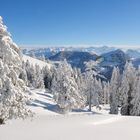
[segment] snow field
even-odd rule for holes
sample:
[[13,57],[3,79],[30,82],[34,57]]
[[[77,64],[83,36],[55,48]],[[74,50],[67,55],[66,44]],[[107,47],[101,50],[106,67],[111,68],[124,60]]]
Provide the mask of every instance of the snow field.
[[[140,128],[140,118],[138,117],[125,117],[118,115],[111,115],[107,114],[108,106],[103,106],[101,110],[94,108],[93,109],[93,113],[87,112],[73,112],[66,115],[61,115],[53,111],[47,109],[49,108],[46,107],[55,105],[55,104],[50,93],[39,90],[34,90],[31,92],[33,92],[32,96],[34,100],[33,103],[35,104],[31,106],[31,110],[35,111],[36,115],[32,119],[22,120],[12,120],[8,122],[4,125],[0,126],[0,130],[1,134],[0,136],[0,140],[130,140],[134,139],[135,140],[139,140],[140,134],[139,132]],[[47,104],[42,105],[41,102],[40,103],[37,101],[45,101]]]

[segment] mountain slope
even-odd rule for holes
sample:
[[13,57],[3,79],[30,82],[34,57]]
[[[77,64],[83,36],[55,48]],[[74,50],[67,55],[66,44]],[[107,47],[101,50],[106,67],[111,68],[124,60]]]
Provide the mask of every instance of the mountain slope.
[[101,70],[100,74],[104,75],[108,80],[111,79],[113,67],[119,67],[121,73],[123,71],[125,63],[128,61],[129,61],[130,58],[121,50],[117,49],[119,50],[112,51],[108,53],[103,54],[98,61],[100,61],[99,66],[99,67]]
[[36,65],[36,64],[40,66],[40,68],[42,68],[46,66],[48,66],[49,70],[51,66],[51,64],[48,64],[48,63],[34,58],[26,55],[22,55],[24,56],[22,57],[24,62],[26,62],[28,60],[32,65]]
[[138,59],[132,59],[132,64],[133,62],[134,67],[138,68],[140,64],[140,58],[136,58]]
[[127,55],[132,58],[140,58],[140,52],[138,50],[128,49],[126,52]]
[[107,65],[113,66],[117,66],[123,64],[125,64],[128,59],[129,61],[129,58],[122,50],[118,49],[119,50],[112,51],[108,53],[106,53],[102,55],[101,56],[102,60],[103,59],[101,63],[102,66],[109,66]]
[[64,52],[66,51],[62,51],[56,54],[56,55],[49,57],[50,60],[55,61],[63,61],[65,58],[73,67],[77,67],[82,69],[83,71],[85,64],[84,66],[84,62],[92,60],[95,60],[99,57],[95,54],[93,54],[86,52],[76,52],[68,51]]

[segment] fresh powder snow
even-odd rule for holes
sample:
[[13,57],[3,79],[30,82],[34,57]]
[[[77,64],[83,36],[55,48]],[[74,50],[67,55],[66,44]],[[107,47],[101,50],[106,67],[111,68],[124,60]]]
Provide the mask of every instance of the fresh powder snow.
[[140,118],[138,117],[125,117],[118,115],[111,115],[107,113],[109,109],[108,106],[103,106],[102,109],[104,110],[100,110],[95,107],[91,109],[96,112],[90,113],[85,111],[81,112],[73,112],[66,115],[61,115],[57,113],[53,110],[54,105],[55,107],[55,103],[53,100],[52,95],[48,92],[42,91],[44,90],[32,90],[32,95],[31,95],[33,99],[32,106],[29,107],[37,114],[32,119],[22,120],[11,120],[7,122],[7,124],[0,126],[0,130],[1,134],[0,139],[3,140],[59,140],[101,140],[99,139],[108,140],[123,140],[125,139],[130,140],[134,139],[135,140],[139,140],[140,135],[139,131],[140,125]]

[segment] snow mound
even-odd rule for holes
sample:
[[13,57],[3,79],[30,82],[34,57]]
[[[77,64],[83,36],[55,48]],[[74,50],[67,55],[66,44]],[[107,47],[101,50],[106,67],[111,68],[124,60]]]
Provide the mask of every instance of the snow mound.
[[26,62],[28,60],[31,64],[36,65],[36,64],[40,66],[40,68],[42,68],[46,66],[48,66],[49,70],[51,68],[51,64],[49,64],[46,62],[36,59],[26,55],[23,55],[23,61]]

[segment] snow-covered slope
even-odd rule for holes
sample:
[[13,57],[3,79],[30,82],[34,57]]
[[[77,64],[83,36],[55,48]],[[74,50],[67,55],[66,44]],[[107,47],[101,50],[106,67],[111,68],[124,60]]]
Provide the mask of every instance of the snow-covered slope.
[[42,68],[46,66],[48,66],[49,69],[51,66],[51,64],[49,64],[46,62],[36,59],[26,55],[23,55],[23,61],[27,62],[26,61],[28,60],[31,64],[36,65],[36,64],[40,66],[40,68]]
[[53,99],[53,95],[51,93],[50,94],[48,90],[48,92],[44,91],[46,90],[38,89],[33,90],[35,89],[31,90],[31,96],[32,100],[33,100],[31,105],[30,108],[37,116],[40,115],[45,115],[49,116],[48,115],[50,116],[59,115],[59,114],[55,112],[55,108],[56,104]]
[[68,115],[61,115],[57,113],[52,109],[55,105],[52,96],[49,92],[47,92],[40,90],[32,90],[32,98],[34,99],[32,104],[31,109],[35,111],[36,114],[32,121],[29,119],[23,121],[21,120],[14,120],[7,122],[7,124],[0,126],[0,133],[1,131],[0,138],[2,140],[57,140],[103,140],[133,140],[139,140],[140,136],[139,130],[140,128],[140,117],[125,117],[118,115],[111,115],[107,114],[109,108],[106,106],[103,107],[103,110],[100,110],[93,108],[94,113],[86,112],[87,111],[75,112],[71,113]]

